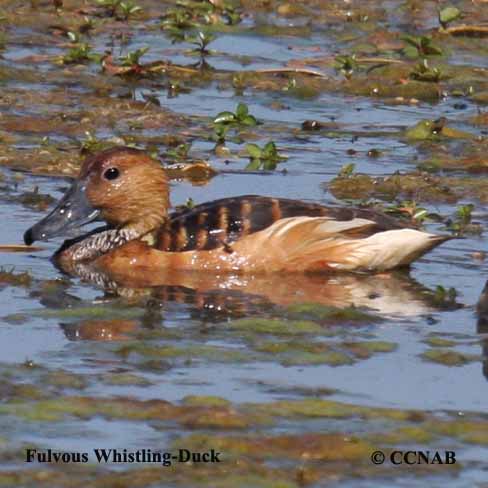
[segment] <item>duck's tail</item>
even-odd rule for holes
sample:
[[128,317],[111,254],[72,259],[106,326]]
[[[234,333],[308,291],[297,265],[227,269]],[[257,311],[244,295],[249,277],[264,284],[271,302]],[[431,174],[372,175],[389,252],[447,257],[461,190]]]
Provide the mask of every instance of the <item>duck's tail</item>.
[[346,245],[346,249],[350,249],[349,253],[345,253],[343,262],[338,262],[336,268],[343,270],[349,269],[351,270],[384,271],[407,266],[437,246],[452,238],[448,236],[440,236],[412,229],[396,229],[377,233],[363,239],[358,239]]

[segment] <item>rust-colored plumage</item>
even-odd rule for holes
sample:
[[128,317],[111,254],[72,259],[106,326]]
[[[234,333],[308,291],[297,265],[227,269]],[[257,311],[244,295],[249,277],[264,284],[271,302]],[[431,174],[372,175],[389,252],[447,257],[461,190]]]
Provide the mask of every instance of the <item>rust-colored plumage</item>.
[[[113,226],[140,225],[150,230],[159,225],[166,219],[169,207],[169,188],[166,176],[159,163],[140,151],[128,148],[121,149],[115,148],[100,153],[86,160],[81,169],[79,179],[86,180],[86,196],[93,207],[101,210],[101,218]],[[110,169],[116,169],[120,175],[114,179],[108,179],[105,175]]]
[[[142,152],[127,148],[115,148],[88,158],[82,166],[79,178],[54,211],[25,234],[26,243],[61,233],[65,227],[73,227],[77,220],[87,221],[86,215],[100,217],[110,226],[73,241],[67,241],[56,255],[57,262],[65,269],[74,268],[78,262],[88,263],[109,274],[150,277],[174,271],[199,271],[251,273],[346,271],[379,271],[407,265],[448,238],[411,229],[403,223],[385,215],[366,209],[327,207],[313,203],[249,195],[218,200],[169,214],[170,203],[168,182],[161,165]],[[63,218],[73,220],[66,223]]]

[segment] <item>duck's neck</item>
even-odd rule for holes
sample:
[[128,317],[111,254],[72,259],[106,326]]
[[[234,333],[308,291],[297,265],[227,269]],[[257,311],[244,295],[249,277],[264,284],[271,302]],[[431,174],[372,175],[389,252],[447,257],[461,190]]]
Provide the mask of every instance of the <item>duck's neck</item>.
[[131,241],[139,239],[155,231],[162,224],[151,219],[147,219],[133,224],[128,224],[120,228],[112,228],[95,233],[81,240],[76,240],[71,244],[66,242],[56,254],[56,258],[60,258],[64,261],[79,262],[89,262]]

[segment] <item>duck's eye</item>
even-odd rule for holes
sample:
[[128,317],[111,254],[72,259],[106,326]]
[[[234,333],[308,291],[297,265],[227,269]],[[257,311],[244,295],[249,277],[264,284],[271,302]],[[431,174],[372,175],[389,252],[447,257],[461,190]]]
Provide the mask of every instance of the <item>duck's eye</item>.
[[105,179],[110,180],[114,180],[119,177],[120,173],[118,169],[114,167],[111,167],[106,170],[103,175]]

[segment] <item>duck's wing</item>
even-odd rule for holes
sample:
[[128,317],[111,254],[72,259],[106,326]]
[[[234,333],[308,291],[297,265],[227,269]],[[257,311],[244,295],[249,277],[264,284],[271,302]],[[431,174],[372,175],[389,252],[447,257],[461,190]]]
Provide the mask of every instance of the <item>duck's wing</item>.
[[[450,236],[436,235],[410,228],[377,230],[375,223],[367,219],[355,218],[349,221],[332,220],[325,217],[299,217],[288,219],[282,219],[258,234],[251,241],[244,239],[235,244],[235,248],[243,255],[260,258],[260,249],[270,249],[266,256],[266,268],[281,271],[301,271],[310,272],[333,271],[383,271],[408,266],[415,260],[442,243],[453,238]],[[247,246],[238,246],[242,243]]]
[[172,213],[168,222],[159,232],[155,247],[165,251],[211,250],[216,248],[229,246],[238,239],[263,230],[282,219],[297,217],[325,217],[331,221],[340,223],[360,219],[364,225],[337,225],[338,231],[353,237],[367,237],[381,231],[408,227],[402,222],[372,210],[355,208],[325,207],[318,204],[288,199],[274,198],[250,195],[233,198],[226,198],[199,205],[194,208]]

